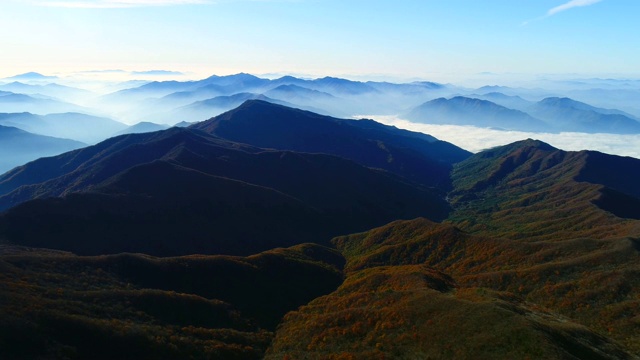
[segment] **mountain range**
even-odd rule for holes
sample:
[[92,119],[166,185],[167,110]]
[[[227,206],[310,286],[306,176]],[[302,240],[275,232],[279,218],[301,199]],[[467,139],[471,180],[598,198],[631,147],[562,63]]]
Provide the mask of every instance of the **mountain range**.
[[[396,358],[596,359],[637,359],[640,354],[640,189],[640,160],[592,151],[564,151],[538,140],[528,139],[473,154],[429,135],[404,130],[365,119],[357,120],[328,116],[260,99],[247,99],[235,108],[198,123],[151,132],[120,135],[83,148],[31,162],[0,175],[0,282],[7,291],[0,291],[0,358],[106,358],[373,359]],[[633,131],[633,115],[547,95],[535,100],[492,87],[467,91],[488,94],[482,99],[436,96],[423,108],[456,117],[461,124],[473,114],[487,126],[549,126],[556,131],[590,122],[610,131]],[[149,87],[117,95],[141,99],[197,90],[201,85],[259,94],[275,89],[331,100],[361,97],[349,111],[392,92],[415,99],[445,91],[449,86],[425,83],[396,85],[329,78],[313,80],[290,78],[266,80],[244,74],[192,82],[149,83]],[[554,122],[542,110],[554,107],[565,110],[564,123]],[[487,99],[521,105],[524,110],[512,110]],[[408,113],[425,100],[403,108]]]
[[48,97],[33,95],[27,95],[18,93],[6,92],[0,92],[0,112],[7,113],[29,112],[44,115],[53,113],[76,112],[82,112],[87,110],[86,108],[70,103],[58,100],[52,99]]
[[[535,132],[572,132],[593,133],[640,134],[640,121],[632,115],[619,110],[598,108],[567,98],[548,97],[538,102],[529,102],[517,96],[509,96],[494,92],[473,98],[458,96],[449,99],[441,98],[429,101],[417,107],[402,116],[410,121],[435,124],[469,125],[502,129]],[[519,110],[510,109],[504,106],[510,106]]]
[[429,101],[419,106],[412,110],[403,117],[415,122],[423,122],[433,124],[471,125],[483,127],[495,127],[508,130],[541,131],[547,130],[551,127],[544,122],[534,118],[526,113],[518,110],[513,110],[496,104],[489,101],[458,96],[450,99],[441,98]]

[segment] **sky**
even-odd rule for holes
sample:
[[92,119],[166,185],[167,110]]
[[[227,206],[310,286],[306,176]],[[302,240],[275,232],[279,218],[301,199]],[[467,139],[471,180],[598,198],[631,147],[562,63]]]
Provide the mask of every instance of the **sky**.
[[181,71],[194,78],[243,72],[255,74],[288,74],[315,77],[332,75],[356,79],[425,80],[451,82],[467,77],[488,75],[511,76],[537,76],[541,74],[575,74],[583,76],[640,78],[640,21],[640,0],[261,0],[0,0],[0,20],[4,31],[0,32],[0,78],[33,71],[52,75],[77,71],[110,70],[144,71],[153,70]]

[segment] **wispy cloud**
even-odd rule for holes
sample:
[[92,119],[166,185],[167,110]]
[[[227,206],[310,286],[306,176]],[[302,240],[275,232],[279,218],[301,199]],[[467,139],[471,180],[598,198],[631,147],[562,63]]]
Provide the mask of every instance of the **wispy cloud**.
[[544,19],[557,14],[564,11],[574,8],[587,6],[595,4],[600,2],[603,0],[572,0],[560,5],[549,9],[545,15],[531,20],[526,21],[521,24],[523,26],[527,25],[532,22]]
[[599,2],[603,0],[571,0],[571,1],[551,9],[547,12],[547,16],[551,16],[556,14],[560,12],[568,10],[572,8],[588,6]]
[[207,4],[212,3],[212,1],[202,0],[76,0],[54,1],[43,1],[38,0],[30,2],[39,6],[54,7],[77,8],[125,8],[140,7],[163,6],[189,5],[200,4]]

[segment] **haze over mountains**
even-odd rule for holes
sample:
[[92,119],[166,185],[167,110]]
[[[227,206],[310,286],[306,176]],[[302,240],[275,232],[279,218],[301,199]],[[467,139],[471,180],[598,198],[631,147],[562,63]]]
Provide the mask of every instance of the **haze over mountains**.
[[506,105],[510,105],[521,110],[514,110],[487,100],[458,96],[449,99],[441,98],[429,101],[417,107],[403,116],[411,121],[435,124],[470,125],[485,127],[493,127],[501,129],[537,132],[572,132],[595,133],[640,134],[640,121],[634,116],[619,110],[598,108],[567,98],[550,97],[534,103],[529,103],[518,97],[511,97],[498,93],[489,93],[489,95],[480,97],[491,98]]
[[0,155],[0,171],[5,171],[37,158],[57,153],[61,153],[80,148],[87,145],[77,141],[33,134],[14,127],[0,125]]
[[[598,83],[602,92],[614,89],[608,80],[562,85],[553,90],[489,87],[470,89],[426,82],[400,84],[353,81],[330,77],[312,80],[289,77],[263,79],[246,73],[191,81],[152,82],[105,94],[66,91],[55,98],[94,111],[90,113],[8,113],[0,116],[0,152],[11,146],[3,158],[20,159],[21,153],[32,159],[0,175],[0,358],[105,358],[372,359],[395,358],[596,359],[637,359],[640,354],[640,159],[589,151],[566,151],[537,140],[527,139],[473,153],[435,137],[353,117],[362,114],[405,115],[415,121],[531,131],[636,134],[638,120],[629,107],[591,105],[565,95]],[[5,82],[35,81],[29,89],[58,89],[46,83],[61,80],[32,73]],[[45,135],[94,136],[86,144]],[[45,153],[30,154],[29,145]]]
[[[529,87],[485,86],[474,89],[448,84],[441,84],[425,81],[402,83],[367,81],[355,81],[331,77],[308,79],[285,76],[273,79],[262,78],[245,73],[223,76],[214,75],[200,80],[134,81],[96,84],[95,80],[84,83],[77,78],[69,79],[33,73],[29,73],[0,80],[0,112],[16,117],[26,117],[25,112],[40,116],[54,116],[51,114],[72,114],[77,119],[85,115],[96,117],[86,123],[53,127],[50,123],[42,129],[42,118],[27,124],[23,121],[6,122],[1,125],[13,126],[32,133],[70,139],[93,144],[125,131],[125,127],[142,122],[160,124],[155,129],[185,122],[198,122],[240,106],[246,100],[257,99],[341,118],[350,118],[394,116],[425,124],[460,125],[497,130],[556,133],[561,134],[565,132],[632,135],[640,134],[640,112],[633,100],[638,98],[640,87],[637,82],[602,79],[583,79],[571,81],[542,81]],[[614,149],[594,143],[600,150],[625,154],[640,154],[640,150],[627,146]],[[456,139],[445,131],[443,135],[451,142]],[[107,125],[106,119],[118,122]],[[144,131],[155,128],[149,124]]]

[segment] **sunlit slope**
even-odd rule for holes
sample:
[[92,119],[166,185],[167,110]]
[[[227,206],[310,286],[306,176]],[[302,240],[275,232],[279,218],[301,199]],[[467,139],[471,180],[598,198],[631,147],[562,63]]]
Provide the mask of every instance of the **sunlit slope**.
[[483,152],[456,166],[453,179],[455,189],[450,196],[454,211],[448,222],[439,224],[423,219],[400,221],[359,234],[336,238],[334,242],[348,260],[345,269],[350,276],[363,270],[389,266],[425,265],[451,276],[462,289],[479,287],[512,294],[517,298],[569,318],[603,335],[610,336],[636,354],[640,351],[640,291],[640,220],[617,216],[637,199],[637,189],[633,185],[638,173],[638,160],[611,156],[592,152],[563,152],[543,143],[529,140]]
[[623,359],[632,357],[610,340],[568,320],[524,302],[509,294],[478,288],[459,287],[449,276],[422,265],[402,265],[377,267],[351,272],[338,290],[286,315],[267,354],[266,359],[454,359],[587,359]]
[[466,230],[476,233],[529,241],[586,238],[609,239],[640,235],[640,227],[635,219],[640,219],[640,210],[634,210],[634,204],[639,204],[640,192],[635,184],[640,184],[640,160],[585,151],[577,152],[564,152],[539,141],[527,140],[482,152],[456,165],[452,174],[454,191],[448,196],[456,211],[450,217],[451,221]]

